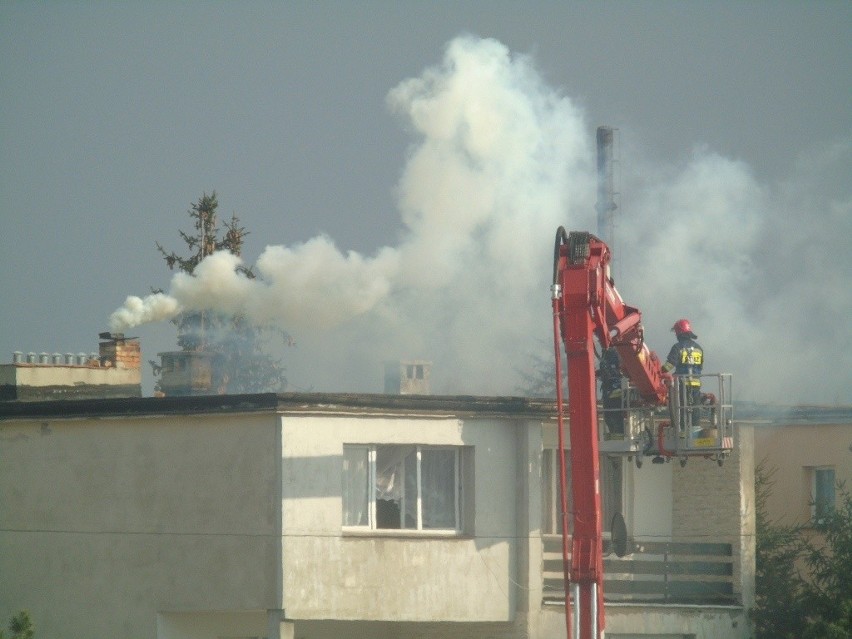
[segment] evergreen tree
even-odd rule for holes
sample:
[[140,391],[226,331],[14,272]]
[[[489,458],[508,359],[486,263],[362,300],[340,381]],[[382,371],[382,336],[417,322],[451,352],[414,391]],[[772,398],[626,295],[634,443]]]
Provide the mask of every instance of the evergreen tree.
[[819,536],[808,536],[805,559],[810,572],[805,597],[805,602],[809,625],[803,634],[804,639],[847,639],[852,636],[852,496],[840,483],[837,489],[841,504],[825,516],[816,528]]
[[798,574],[797,563],[805,553],[801,537],[801,529],[797,526],[781,525],[771,520],[767,511],[767,501],[771,494],[773,470],[768,469],[764,460],[755,469],[756,543],[755,605],[752,615],[757,638],[800,639],[805,627],[805,617],[803,607],[804,579]]
[[[556,392],[555,386],[556,382],[554,354],[547,356],[537,353],[532,353],[528,355],[528,363],[526,367],[515,367],[515,371],[521,379],[515,391],[526,397],[543,398],[555,398]],[[568,394],[563,394],[566,399]],[[566,381],[563,380],[563,387]]]
[[[287,334],[271,326],[254,324],[241,314],[229,315],[208,310],[184,312],[172,320],[178,330],[178,346],[184,351],[212,353],[214,389],[225,393],[280,392],[287,386],[281,361],[268,354],[266,347],[272,339],[279,338],[284,344],[291,341]],[[158,242],[157,248],[170,269],[192,274],[202,260],[216,251],[225,251],[240,256],[247,232],[235,215],[221,225],[217,213],[218,203],[216,192],[204,193],[187,212],[193,222],[194,232],[178,231],[189,253],[185,256],[167,250]],[[252,280],[256,276],[250,267],[240,266],[239,271]],[[157,363],[151,362],[156,376],[161,372]]]
[[[28,612],[26,611],[21,611],[11,618],[8,626],[10,633],[9,639],[34,639],[34,628]],[[0,629],[0,639],[5,639],[6,635]]]
[[756,469],[756,600],[752,615],[757,639],[846,639],[852,636],[852,496],[842,485],[838,486],[841,505],[825,516],[819,524],[782,525],[769,519],[765,504],[771,491],[773,471],[766,468],[765,462],[761,462]]

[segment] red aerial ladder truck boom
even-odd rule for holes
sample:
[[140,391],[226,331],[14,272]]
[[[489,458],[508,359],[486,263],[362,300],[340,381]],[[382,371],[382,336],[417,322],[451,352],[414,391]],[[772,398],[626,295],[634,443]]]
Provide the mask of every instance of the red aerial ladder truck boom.
[[557,401],[558,405],[563,517],[563,560],[568,564],[565,473],[561,394],[560,337],[565,349],[568,381],[571,453],[571,482],[573,494],[574,524],[570,557],[570,573],[566,570],[566,622],[570,639],[572,628],[568,592],[569,579],[577,591],[579,639],[598,639],[604,631],[602,534],[594,336],[603,348],[614,347],[620,356],[622,367],[642,398],[649,403],[666,404],[669,376],[663,372],[659,358],[644,345],[640,311],[624,303],[614,286],[609,267],[611,256],[608,246],[590,233],[573,232],[569,236],[561,226],[556,235],[552,297],[554,324],[554,343],[557,365]]
[[[592,336],[596,336],[602,348],[614,347],[618,353],[623,369],[640,396],[647,404],[666,405],[671,376],[663,372],[659,357],[645,346],[640,311],[624,303],[615,287],[610,272],[611,253],[607,245],[593,235],[583,232],[567,233],[561,226],[557,231],[557,237],[554,258],[554,287],[560,287],[561,293],[557,300],[561,323],[560,330],[567,349],[569,339],[582,341],[583,346],[593,355]],[[593,391],[590,399],[597,397]]]
[[[688,456],[697,455],[722,461],[731,450],[732,407],[725,402],[730,375],[720,375],[720,399],[711,393],[705,395],[714,434],[702,438],[694,434],[697,420],[693,421],[694,407],[679,405],[681,381],[663,371],[662,361],[645,345],[640,311],[624,303],[615,287],[610,272],[611,251],[604,242],[588,232],[567,233],[561,226],[556,233],[552,294],[560,470],[567,633],[570,639],[573,626],[579,639],[600,639],[604,630],[602,529],[599,458],[600,450],[596,385],[595,338],[602,349],[614,348],[619,355],[621,370],[629,382],[628,407],[632,395],[637,406],[649,413],[659,407],[668,406],[670,421],[653,422],[642,433],[644,440],[627,435],[622,454],[636,455],[638,466],[642,454],[656,454],[656,461],[663,462],[677,456],[684,465]],[[570,420],[571,480],[573,503],[573,532],[570,551],[568,545],[567,479],[566,475],[560,341],[564,348],[567,364],[568,405]],[[568,598],[572,588],[578,617],[573,624]]]

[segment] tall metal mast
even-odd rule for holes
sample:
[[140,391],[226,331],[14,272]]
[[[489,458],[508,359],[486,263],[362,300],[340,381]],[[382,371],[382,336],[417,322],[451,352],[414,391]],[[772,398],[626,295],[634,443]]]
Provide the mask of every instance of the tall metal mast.
[[613,157],[614,135],[614,128],[606,126],[599,126],[596,134],[597,148],[597,200],[596,204],[597,218],[597,234],[611,249],[615,246],[614,227],[615,212],[617,208],[614,198],[614,162]]

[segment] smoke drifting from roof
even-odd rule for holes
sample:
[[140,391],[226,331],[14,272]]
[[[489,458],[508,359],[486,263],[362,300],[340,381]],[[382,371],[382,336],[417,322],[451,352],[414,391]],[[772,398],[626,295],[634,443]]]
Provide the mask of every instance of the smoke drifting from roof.
[[394,249],[384,249],[371,259],[366,259],[356,253],[342,254],[327,237],[321,236],[294,247],[268,246],[256,263],[259,279],[250,279],[235,270],[243,262],[239,257],[224,251],[211,254],[198,265],[193,274],[178,273],[173,277],[168,295],[156,294],[141,300],[132,297],[110,317],[111,327],[124,328],[141,322],[167,319],[184,310],[213,309],[231,314],[241,312],[258,322],[277,322],[285,326],[304,328],[328,328],[371,309],[377,301],[387,295],[390,286],[389,277],[396,271],[397,255]]
[[298,357],[303,353],[312,368],[338,372],[335,390],[351,390],[354,382],[368,378],[367,390],[377,389],[383,358],[428,357],[443,374],[446,392],[506,392],[515,389],[515,366],[540,346],[535,340],[547,335],[549,271],[554,231],[569,210],[593,210],[594,183],[588,143],[582,116],[570,100],[544,85],[526,57],[512,57],[504,46],[492,40],[460,38],[448,44],[443,64],[399,85],[388,94],[388,107],[410,127],[416,139],[398,186],[399,210],[407,230],[397,246],[383,248],[371,256],[342,252],[324,235],[294,247],[268,246],[255,264],[259,279],[251,280],[234,271],[239,259],[225,252],[206,257],[191,277],[180,272],[173,277],[167,294],[130,299],[110,317],[112,330],[123,330],[138,323],[166,319],[183,310],[210,308],[226,312],[241,311],[257,321],[276,321],[298,340],[300,353],[288,352],[288,376],[299,384]]
[[797,167],[795,178],[781,185],[759,184],[747,165],[698,148],[688,166],[678,171],[635,166],[636,173],[645,172],[645,186],[640,186],[621,227],[622,254],[626,256],[622,290],[644,311],[647,339],[665,353],[663,345],[674,340],[666,331],[677,317],[689,317],[706,354],[705,370],[733,372],[735,393],[738,399],[786,404],[805,403],[823,404],[852,403],[852,355],[845,346],[850,336],[852,253],[848,248],[852,231],[852,200],[847,193],[835,198],[822,189],[826,173],[852,153],[852,138],[848,137]]
[[[210,308],[226,312],[242,311],[255,320],[277,322],[296,338],[300,348],[287,352],[288,376],[298,386],[340,391],[378,391],[383,360],[414,357],[433,360],[433,390],[448,393],[513,393],[518,383],[516,371],[533,352],[543,352],[552,337],[549,294],[554,234],[560,223],[570,229],[595,229],[593,132],[580,109],[567,97],[545,84],[527,56],[514,56],[495,40],[460,37],[448,44],[442,64],[400,84],[388,94],[388,107],[400,117],[415,138],[398,185],[398,206],[406,231],[396,247],[384,247],[371,256],[342,251],[325,235],[296,246],[268,246],[256,262],[257,279],[250,280],[234,271],[239,259],[227,253],[212,254],[199,265],[194,275],[175,274],[167,294],[130,298],[110,317],[113,331],[168,318],[184,310]],[[819,388],[849,401],[851,356],[833,354],[832,338],[843,332],[852,307],[847,280],[849,273],[850,202],[836,203],[831,210],[808,208],[811,236],[806,238],[791,202],[814,206],[791,186],[777,193],[757,183],[746,165],[700,149],[682,170],[643,166],[631,156],[621,191],[630,194],[617,229],[617,251],[624,278],[616,283],[626,301],[643,309],[649,345],[664,356],[673,338],[667,330],[677,317],[690,317],[706,351],[709,370],[734,372],[738,398],[765,401],[835,401],[837,397],[814,394]],[[824,357],[842,358],[843,383],[826,387]],[[796,323],[802,304],[810,305],[806,321]],[[833,268],[829,260],[840,256],[846,268]],[[829,222],[840,226],[833,235],[827,232]],[[824,253],[833,242],[835,254]]]

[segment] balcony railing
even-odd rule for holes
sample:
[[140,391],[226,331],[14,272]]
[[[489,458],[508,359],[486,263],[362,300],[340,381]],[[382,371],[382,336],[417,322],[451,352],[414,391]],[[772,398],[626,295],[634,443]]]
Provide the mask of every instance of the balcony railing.
[[[604,596],[606,602],[619,603],[719,605],[739,603],[733,588],[733,560],[731,543],[638,542],[630,544],[626,556],[620,559],[613,554],[606,555],[609,543],[605,542],[604,577]],[[544,535],[543,599],[549,603],[565,602],[561,547],[561,538],[557,535]]]

